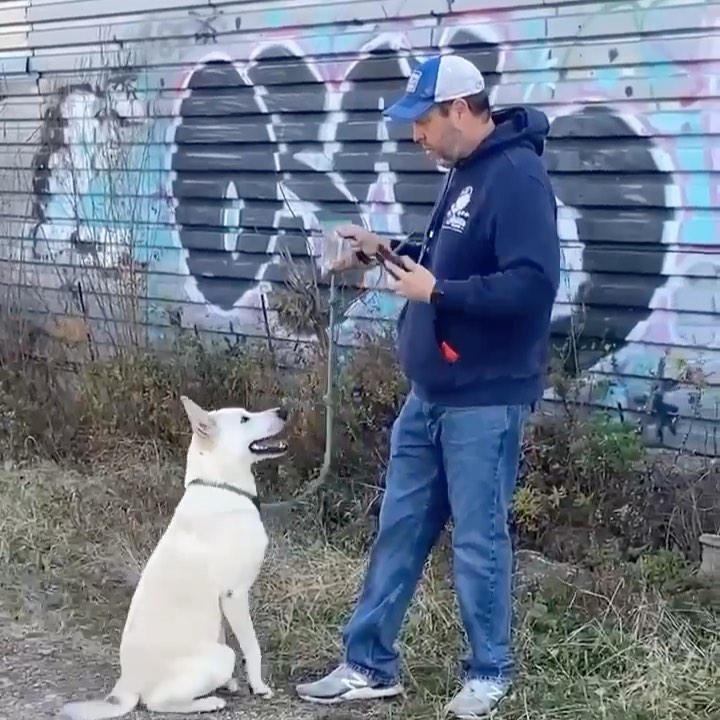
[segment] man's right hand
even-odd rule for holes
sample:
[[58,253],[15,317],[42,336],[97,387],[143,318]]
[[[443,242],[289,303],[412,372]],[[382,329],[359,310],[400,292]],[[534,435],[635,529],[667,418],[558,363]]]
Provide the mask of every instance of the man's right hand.
[[358,225],[349,224],[337,227],[335,231],[349,246],[350,252],[345,254],[332,264],[331,271],[341,272],[366,266],[357,258],[357,253],[361,252],[372,259],[381,244],[389,245],[376,234]]

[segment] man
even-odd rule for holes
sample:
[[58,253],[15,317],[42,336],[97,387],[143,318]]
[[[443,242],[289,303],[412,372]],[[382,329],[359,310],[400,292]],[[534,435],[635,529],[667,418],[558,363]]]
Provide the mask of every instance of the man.
[[[401,693],[395,642],[425,562],[449,517],[453,522],[452,546],[455,585],[469,647],[465,684],[447,708],[459,718],[476,718],[491,712],[508,691],[511,680],[511,610],[513,551],[508,522],[517,477],[524,424],[544,388],[551,313],[559,283],[560,257],[554,193],[540,157],[549,128],[547,117],[536,109],[513,108],[492,114],[482,75],[472,63],[452,54],[427,60],[410,76],[405,95],[384,113],[391,119],[413,123],[413,140],[450,172],[430,218],[422,247],[388,243],[401,254],[404,267],[389,267],[397,277],[391,287],[407,299],[398,321],[398,357],[412,388],[392,429],[385,490],[377,533],[357,606],[344,631],[345,661],[325,678],[296,687],[301,699],[322,703],[388,697]],[[339,230],[350,239],[351,248],[371,256],[384,240],[355,225]],[[337,264],[343,270],[357,264],[354,253]]]

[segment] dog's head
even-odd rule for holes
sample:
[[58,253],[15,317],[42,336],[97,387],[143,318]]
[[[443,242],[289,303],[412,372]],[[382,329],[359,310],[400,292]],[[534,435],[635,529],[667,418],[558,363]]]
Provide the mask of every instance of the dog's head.
[[278,436],[284,429],[287,418],[287,411],[283,408],[274,408],[259,412],[251,412],[243,408],[229,407],[207,412],[186,396],[182,396],[181,400],[191,425],[195,442],[204,450],[215,453],[227,461],[249,464],[262,460],[280,457],[286,453],[288,448],[287,442]]

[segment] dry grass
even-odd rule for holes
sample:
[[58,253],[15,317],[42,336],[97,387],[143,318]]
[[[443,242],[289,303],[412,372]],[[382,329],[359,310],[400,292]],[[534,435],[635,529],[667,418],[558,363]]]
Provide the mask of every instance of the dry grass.
[[[552,579],[538,584],[523,582],[516,639],[520,678],[512,697],[503,705],[501,717],[507,720],[598,720],[710,720],[719,714],[720,607],[717,588],[700,588],[676,555],[649,555],[632,568],[607,566],[575,584]],[[180,468],[150,457],[102,469],[89,476],[47,464],[0,472],[0,561],[4,569],[0,601],[4,610],[25,623],[38,622],[66,636],[79,634],[104,646],[111,663],[131,591],[129,583],[162,530],[180,491]],[[288,706],[292,683],[327,670],[338,657],[340,629],[351,607],[363,571],[363,552],[347,541],[341,549],[308,525],[274,533],[272,551],[254,595],[257,623],[273,684],[288,691],[273,707],[277,713]],[[457,660],[463,647],[446,553],[441,549],[429,565],[402,635],[404,671],[410,696],[405,701],[356,710],[317,711],[316,717],[438,718],[449,695],[456,689]],[[112,681],[114,671],[108,667],[105,687]]]
[[[241,339],[209,345],[198,332],[180,332],[169,355],[134,347],[100,359],[71,360],[67,345],[27,322],[0,314],[0,329],[17,340],[0,348],[0,445],[0,460],[47,458],[86,467],[94,463],[112,461],[122,452],[135,456],[139,449],[155,463],[183,459],[188,441],[187,419],[178,398],[182,392],[209,409],[237,404],[256,409],[284,402],[292,408],[289,457],[278,472],[273,467],[263,472],[268,497],[286,499],[302,492],[316,475],[326,449],[324,403],[327,363],[321,344],[297,354],[288,342],[283,351],[275,340],[270,353],[266,342]],[[720,523],[720,471],[711,465],[688,468],[676,457],[665,463],[655,463],[643,447],[634,425],[614,422],[568,401],[559,418],[536,418],[526,441],[523,485],[515,503],[517,526],[521,542],[555,559],[579,562],[611,540],[629,557],[640,548],[676,547],[696,561],[701,532],[715,532]],[[331,452],[335,471],[318,496],[318,515],[333,538],[357,536],[373,506],[386,462],[389,430],[403,400],[407,384],[397,366],[392,345],[385,338],[344,354],[334,393],[334,434]],[[554,371],[551,376],[567,396],[573,383]],[[277,355],[292,361],[292,368],[279,366]],[[130,494],[128,503],[139,502]]]

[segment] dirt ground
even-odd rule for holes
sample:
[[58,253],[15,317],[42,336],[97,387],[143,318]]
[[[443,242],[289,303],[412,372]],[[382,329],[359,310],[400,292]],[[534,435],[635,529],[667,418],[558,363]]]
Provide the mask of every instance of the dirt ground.
[[[117,676],[117,668],[113,659],[115,649],[102,646],[81,636],[45,629],[39,622],[32,625],[18,623],[8,616],[0,614],[0,720],[35,720],[56,716],[63,703],[70,699],[84,699],[102,696],[113,684]],[[290,698],[287,690],[281,689],[271,701],[261,701],[246,695],[244,689],[236,696],[228,696],[228,707],[223,711],[211,715],[219,720],[324,720],[357,717],[322,708],[307,707]],[[144,711],[138,711],[127,716],[135,720],[171,718],[177,720],[177,716],[150,714]],[[207,718],[207,715],[185,715],[184,718]]]
[[33,720],[54,715],[69,694],[86,693],[102,687],[107,683],[109,669],[107,654],[104,649],[82,638],[47,631],[39,625],[23,625],[6,616],[0,616],[0,718],[10,720]]
[[[117,677],[117,649],[61,627],[62,619],[51,611],[45,614],[40,612],[35,620],[20,622],[0,609],[0,720],[36,720],[57,715],[63,703],[69,700],[100,698],[111,688]],[[404,713],[402,702],[347,708],[308,706],[294,698],[292,687],[275,687],[275,695],[269,702],[253,698],[243,687],[237,695],[226,695],[228,706],[224,711],[211,714],[219,720],[353,720],[371,717],[404,718],[413,716],[412,712]],[[535,553],[520,551],[518,560],[521,566],[520,581],[525,584],[551,574],[561,577],[568,577],[568,567],[549,563]],[[139,710],[126,716],[132,720],[161,720],[166,717],[175,720],[179,716],[152,714]],[[183,715],[183,718],[209,718],[205,715]]]
[[[117,644],[138,570],[167,522],[169,490],[180,475],[173,466],[107,468],[92,477],[47,464],[41,467],[0,470],[0,720],[35,720],[57,716],[63,702],[104,697],[118,678]],[[517,554],[518,625],[515,641],[519,663],[519,682],[501,711],[504,720],[631,720],[709,720],[718,718],[717,673],[718,623],[714,588],[697,588],[690,567],[664,555],[650,555],[644,565],[589,571],[550,561],[525,549]],[[244,687],[223,712],[182,717],[231,720],[441,720],[445,704],[458,687],[458,659],[463,648],[447,551],[441,547],[427,567],[401,639],[408,697],[393,702],[334,708],[309,706],[296,699],[292,683],[320,675],[335,663],[341,651],[338,640],[364,570],[365,553],[294,528],[270,528],[271,547],[254,596],[254,614],[268,681],[277,693],[270,702],[251,697]],[[131,720],[178,720],[178,716],[152,715],[142,710],[127,716]],[[677,593],[656,589],[672,581]]]

